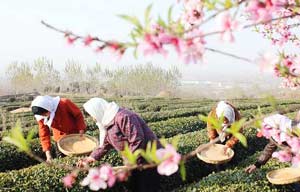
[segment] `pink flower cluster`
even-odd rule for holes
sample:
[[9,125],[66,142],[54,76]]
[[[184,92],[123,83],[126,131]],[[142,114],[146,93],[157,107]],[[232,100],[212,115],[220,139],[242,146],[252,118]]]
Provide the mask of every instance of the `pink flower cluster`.
[[273,0],[263,0],[265,1],[257,0],[253,0],[249,1],[246,7],[246,12],[250,15],[250,19],[254,22],[262,22],[271,20],[272,18],[273,13],[275,13],[278,9],[278,3]]
[[201,0],[187,0],[185,1],[184,2],[184,12],[182,16],[182,21],[187,24],[188,27],[199,24],[202,22],[204,14],[203,9],[203,1]]
[[65,187],[69,188],[73,187],[72,186],[75,182],[75,180],[77,176],[77,174],[71,173],[62,178],[62,181]]
[[181,156],[170,143],[165,146],[165,148],[159,149],[157,150],[156,154],[159,160],[163,161],[158,165],[157,170],[159,174],[169,176],[176,172],[177,171],[179,166],[178,167],[179,162],[180,164]]
[[283,82],[283,86],[286,87],[292,88],[296,88],[300,86],[300,77],[299,79],[300,73],[300,57],[298,56],[286,56],[286,55],[282,57],[281,61],[277,64],[275,65],[274,69],[276,76],[284,78]]
[[105,49],[109,50],[110,51],[114,54],[116,55],[117,59],[121,58],[126,50],[126,48],[120,43],[112,41],[106,41],[108,42],[100,41],[97,37],[93,37],[90,35],[88,35],[84,37],[81,37],[73,35],[71,32],[66,32],[65,35],[66,40],[69,45],[72,45],[77,41],[81,39],[83,44],[86,46],[94,47],[96,53],[97,52],[101,52]]
[[139,44],[139,48],[145,56],[152,55],[156,53],[161,54],[166,57],[168,53],[164,45],[170,45],[174,47],[179,57],[185,61],[186,64],[191,62],[196,63],[197,61],[202,59],[204,51],[204,46],[205,42],[200,31],[196,29],[189,32],[185,34],[183,38],[173,35],[169,33],[161,27],[154,25],[152,33],[146,33],[144,36],[143,41]]
[[[250,19],[255,23],[270,21],[273,19],[276,19],[275,21],[268,23],[264,24],[262,28],[258,26],[257,28],[260,33],[262,33],[265,38],[270,39],[273,44],[282,47],[288,43],[292,43],[298,47],[300,44],[299,36],[297,30],[293,30],[293,25],[299,18],[299,16],[295,16],[295,12],[294,12],[292,7],[296,5],[294,0],[267,0],[263,1],[257,0],[250,0],[246,8],[246,12],[250,15]],[[277,19],[278,18],[285,18],[283,19]]]
[[283,115],[277,114],[265,118],[262,124],[261,134],[268,139],[269,139],[272,137],[277,143],[281,144],[282,142],[286,142],[287,139],[289,139],[288,132],[292,130],[292,121],[287,117]]
[[272,156],[280,160],[278,161],[285,162],[292,162],[293,166],[299,166],[300,158],[300,138],[292,134],[293,129],[299,129],[298,124],[297,127],[292,127],[292,122],[288,117],[281,115],[277,114],[265,118],[262,124],[262,127],[260,131],[260,134],[266,138],[269,139],[271,138],[279,144],[284,144],[287,148],[284,150],[277,151],[272,154]]
[[115,184],[117,177],[116,177],[112,168],[110,165],[103,165],[99,168],[91,168],[89,171],[88,175],[85,177],[81,183],[82,186],[86,186],[88,185],[90,189],[94,191],[98,191],[100,189],[106,189],[107,187],[111,187]]
[[234,42],[234,37],[232,32],[235,30],[237,30],[239,26],[239,23],[228,13],[230,12],[225,12],[225,13],[220,15],[219,19],[219,23],[221,34],[221,40],[227,42]]

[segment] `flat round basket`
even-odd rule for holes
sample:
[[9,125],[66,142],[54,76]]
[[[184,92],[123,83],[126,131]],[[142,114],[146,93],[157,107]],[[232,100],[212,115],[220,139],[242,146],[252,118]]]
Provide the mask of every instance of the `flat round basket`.
[[19,108],[11,111],[9,112],[14,114],[15,113],[19,113],[30,112],[31,110],[31,108],[30,108],[23,107]]
[[291,168],[284,168],[271,171],[267,173],[267,178],[269,181],[270,182],[276,185],[281,185],[293,183],[300,181],[300,168],[293,168],[289,167]]
[[95,138],[88,135],[72,134],[70,134],[63,137],[57,142],[58,144],[58,149],[64,154],[68,156],[76,155],[80,155],[87,154],[91,152],[98,146],[98,142]]
[[225,145],[219,144],[215,144],[207,148],[199,153],[197,153],[197,157],[201,160],[207,163],[214,164],[223,164],[228,162],[232,159],[234,155],[234,151],[231,149],[229,149],[227,154],[224,154],[224,151]]

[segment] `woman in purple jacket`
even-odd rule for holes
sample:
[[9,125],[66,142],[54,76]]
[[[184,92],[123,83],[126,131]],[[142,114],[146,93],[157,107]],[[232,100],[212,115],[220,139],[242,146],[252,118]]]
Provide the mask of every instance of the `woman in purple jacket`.
[[[101,98],[92,98],[83,105],[86,112],[95,120],[100,132],[99,141],[99,146],[87,157],[78,161],[78,166],[83,166],[84,164],[88,164],[100,159],[107,151],[113,148],[119,151],[123,151],[126,143],[128,143],[129,149],[133,152],[138,149],[145,149],[148,142],[151,141],[156,141],[158,145],[158,149],[162,147],[157,137],[147,125],[140,116],[133,112],[123,108],[121,108],[114,102],[108,102]],[[155,168],[150,170],[140,171],[137,170],[132,172],[132,179],[133,189],[137,191],[158,191],[159,187],[159,176]],[[140,156],[137,163],[140,164],[144,164],[145,160]]]

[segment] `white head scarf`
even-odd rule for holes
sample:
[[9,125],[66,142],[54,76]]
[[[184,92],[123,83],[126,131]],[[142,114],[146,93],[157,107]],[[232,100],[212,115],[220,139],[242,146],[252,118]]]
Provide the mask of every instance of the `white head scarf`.
[[83,106],[86,112],[91,116],[96,119],[97,123],[96,123],[100,131],[99,140],[100,147],[103,145],[107,130],[106,131],[105,126],[109,124],[115,117],[117,113],[119,110],[119,106],[114,102],[110,102],[110,103],[105,100],[101,98],[92,98],[86,102]]
[[46,118],[40,115],[35,115],[36,120],[39,121],[43,119],[44,119],[44,125],[46,125],[50,128],[52,124],[53,120],[55,116],[55,113],[57,109],[58,105],[60,101],[60,97],[59,96],[55,97],[52,97],[47,95],[45,96],[38,96],[32,101],[31,106],[31,107],[35,106],[43,108],[49,111],[50,113],[50,117],[48,118]]
[[[287,132],[292,130],[293,129],[292,124],[292,120],[285,116],[280,114],[276,114],[268,117],[264,118],[264,123],[274,128],[278,128],[280,131],[280,141],[282,142],[286,141],[286,136]],[[276,139],[275,137],[274,139]]]
[[218,118],[220,118],[222,115],[228,119],[229,123],[229,125],[233,123],[235,120],[235,114],[234,110],[230,105],[223,101],[220,101],[217,106],[216,109],[216,113]]

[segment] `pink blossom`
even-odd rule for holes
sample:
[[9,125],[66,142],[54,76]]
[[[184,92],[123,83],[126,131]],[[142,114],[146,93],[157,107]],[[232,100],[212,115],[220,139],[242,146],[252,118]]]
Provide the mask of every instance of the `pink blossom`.
[[84,45],[87,46],[89,46],[95,39],[91,36],[89,35],[85,37],[83,41],[84,41]]
[[183,43],[185,43],[181,39],[175,36],[167,34],[168,33],[161,33],[158,35],[159,41],[163,44],[170,44],[174,46],[179,56],[181,55],[183,47]]
[[234,41],[234,37],[232,33],[232,31],[236,30],[238,27],[238,22],[232,18],[228,12],[222,14],[219,19],[220,31],[222,31],[221,34],[221,40],[223,41],[232,42]]
[[272,157],[276,158],[281,162],[288,162],[292,160],[292,154],[287,151],[283,150],[279,151],[277,151],[272,154]]
[[122,172],[118,172],[117,177],[118,181],[122,182],[127,180],[128,178],[128,172],[126,171],[120,171]]
[[167,55],[167,51],[163,48],[163,44],[160,41],[159,37],[156,35],[150,34],[148,33],[144,35],[144,39],[142,43],[140,43],[139,48],[140,49],[142,50],[145,56],[155,54],[153,53],[158,53],[163,55],[165,56]]
[[100,189],[105,189],[107,188],[107,184],[103,178],[101,176],[100,169],[98,168],[91,168],[88,173],[87,177],[85,177],[81,183],[82,186],[86,186],[89,185],[89,188],[94,191],[98,191]]
[[287,141],[290,137],[287,133],[292,128],[291,125],[292,121],[287,117],[283,115],[277,114],[264,118],[262,125],[262,130],[261,128],[262,135],[268,139],[269,139],[272,137],[276,142],[281,143]]
[[184,43],[182,45],[182,53],[181,57],[183,58],[185,63],[197,63],[198,60],[202,60],[204,54],[205,48],[204,46],[206,42],[204,41],[202,32],[200,30],[196,29],[195,29],[185,34],[184,38],[186,39]]
[[67,39],[67,43],[71,45],[72,44],[79,38],[75,37],[68,36],[66,37]]
[[75,182],[75,177],[77,177],[73,174],[71,173],[69,174],[64,177],[63,178],[62,180],[65,187],[69,188],[73,187],[72,186]]
[[300,155],[298,154],[292,158],[292,163],[293,167],[299,167],[300,165]]
[[111,166],[107,164],[108,165],[102,165],[100,169],[100,174],[102,179],[106,181],[107,181],[108,186],[111,187],[115,184],[116,179],[116,175],[115,177],[113,170]]
[[189,0],[184,2],[184,9],[185,7],[184,13],[182,16],[182,20],[183,22],[188,24],[189,25],[193,25],[201,23],[201,22],[203,18],[204,13],[203,12],[203,1],[199,0]]
[[271,131],[271,135],[274,140],[280,144],[281,144],[280,135],[280,130],[278,129],[272,129]]
[[254,21],[255,22],[267,21],[271,19],[272,17],[272,12],[274,11],[272,2],[270,1],[272,0],[266,0],[268,1],[264,2],[257,0],[250,0],[246,8],[246,13],[247,11],[250,15],[250,19]]
[[296,153],[300,152],[300,140],[299,138],[294,136],[287,140],[288,145],[291,147],[291,151],[294,153]]
[[274,65],[278,62],[278,57],[275,55],[269,52],[265,52],[267,53],[264,53],[260,58],[259,57],[257,62],[260,68],[260,70],[261,72],[268,69],[272,69],[270,68],[275,66]]
[[163,149],[158,149],[156,153],[157,156],[159,160],[163,160],[162,161],[158,166],[157,169],[159,174],[164,175],[170,176],[178,170],[178,165],[180,161],[181,157],[181,156],[175,149],[171,144],[167,144],[165,148]]
[[107,47],[113,50],[114,51],[115,51],[119,50],[121,46],[120,45],[119,43],[115,42],[111,42],[109,43],[108,43]]
[[291,58],[289,57],[285,57],[282,62],[284,66],[288,67],[289,69],[293,64],[293,62]]
[[[105,46],[103,46],[101,47],[106,48],[112,52],[112,55],[113,53],[116,59],[116,61],[120,60],[121,58],[124,54],[126,50],[126,47],[125,47],[120,44],[116,42],[111,42],[109,43]],[[102,49],[98,50],[101,51],[101,50]]]
[[284,31],[280,34],[281,36],[277,43],[279,46],[282,46],[289,41],[291,36],[291,32],[287,31]]
[[184,62],[187,63],[197,63],[197,61],[202,60],[204,54],[205,48],[203,44],[195,39],[189,39],[188,41],[187,39],[183,47],[182,57],[184,58]]
[[261,134],[268,139],[270,139],[272,137],[273,133],[272,130],[273,132],[273,128],[270,126],[264,123],[263,122],[263,126],[261,130]]

